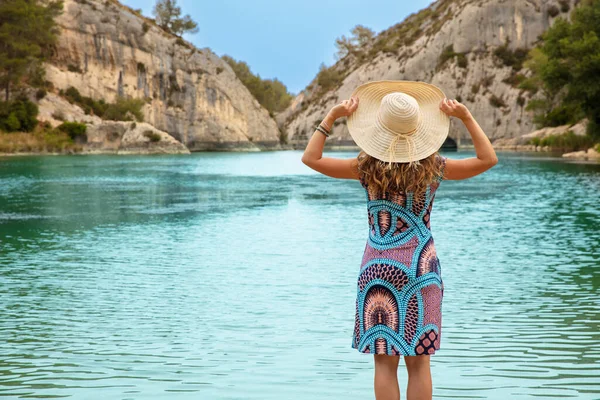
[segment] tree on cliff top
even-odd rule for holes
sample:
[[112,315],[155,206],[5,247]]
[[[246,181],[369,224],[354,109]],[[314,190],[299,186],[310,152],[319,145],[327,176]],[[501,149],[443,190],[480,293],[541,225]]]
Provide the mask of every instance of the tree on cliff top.
[[356,25],[351,31],[352,36],[348,38],[344,35],[337,39],[336,40],[335,45],[337,49],[336,58],[340,59],[349,54],[355,54],[365,50],[367,46],[373,39],[375,35],[375,32],[369,28],[361,25]]
[[193,33],[198,32],[197,23],[193,21],[189,15],[181,16],[181,9],[177,4],[176,0],[158,0],[153,10],[153,15],[155,16],[155,20],[158,25],[165,30],[179,36],[186,32]]
[[0,5],[0,86],[4,89],[6,101],[8,101],[12,84],[18,85],[26,75],[33,71],[38,74],[43,71],[40,67],[42,62],[48,54],[52,46],[56,43],[59,31],[54,18],[62,13],[63,1],[15,0],[1,0]]

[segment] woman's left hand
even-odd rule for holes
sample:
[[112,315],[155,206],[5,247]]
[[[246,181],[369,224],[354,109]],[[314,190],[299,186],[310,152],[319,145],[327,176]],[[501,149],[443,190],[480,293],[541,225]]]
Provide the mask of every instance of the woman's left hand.
[[335,120],[342,117],[347,117],[351,115],[358,107],[359,101],[358,97],[352,97],[348,100],[345,100],[339,104],[335,106],[330,110],[329,115]]

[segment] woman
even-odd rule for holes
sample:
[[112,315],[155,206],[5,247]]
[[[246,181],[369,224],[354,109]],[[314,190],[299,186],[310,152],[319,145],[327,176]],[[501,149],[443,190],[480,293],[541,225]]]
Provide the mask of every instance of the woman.
[[[364,354],[373,354],[375,364],[374,389],[377,400],[398,400],[400,396],[397,373],[400,355],[404,356],[408,374],[407,400],[432,399],[432,384],[430,370],[430,355],[440,348],[441,333],[443,285],[440,261],[437,256],[430,228],[430,215],[436,191],[443,179],[457,180],[473,177],[493,167],[498,160],[490,142],[467,108],[457,101],[447,99],[439,88],[423,82],[401,81],[377,81],[358,86],[350,98],[332,108],[313,134],[302,157],[303,163],[321,173],[335,178],[359,180],[366,193],[369,233],[358,277],[355,324],[351,347]],[[449,133],[450,116],[460,119],[470,132],[477,157],[455,160],[441,156],[438,151]],[[347,124],[350,134],[361,150],[356,158],[344,159],[322,157],[324,143],[337,119],[348,116]]]

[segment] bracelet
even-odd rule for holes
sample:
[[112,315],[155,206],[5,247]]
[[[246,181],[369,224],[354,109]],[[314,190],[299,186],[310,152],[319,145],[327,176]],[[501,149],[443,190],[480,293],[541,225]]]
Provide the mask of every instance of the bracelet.
[[324,119],[321,123],[325,129],[329,132],[331,129],[331,128],[325,121]]
[[327,137],[331,136],[330,135],[323,127],[319,125],[320,126],[317,126],[316,130],[320,131],[322,133]]
[[325,125],[322,123],[318,125],[320,126],[320,127],[324,129],[327,133],[330,133],[330,129]]

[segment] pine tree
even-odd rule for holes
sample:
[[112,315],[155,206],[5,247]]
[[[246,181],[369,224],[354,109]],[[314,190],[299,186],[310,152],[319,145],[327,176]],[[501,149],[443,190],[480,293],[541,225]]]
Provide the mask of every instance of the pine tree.
[[35,71],[39,73],[41,63],[48,54],[49,50],[57,41],[59,31],[54,19],[63,11],[63,1],[16,0],[1,0],[0,5],[0,85],[5,93],[5,100],[9,100],[11,85],[18,85],[26,74],[30,71]]
[[158,0],[153,10],[153,15],[155,16],[155,20],[158,25],[165,30],[179,36],[186,32],[194,33],[198,32],[197,23],[193,21],[189,15],[181,17],[181,9],[177,4],[176,0]]

